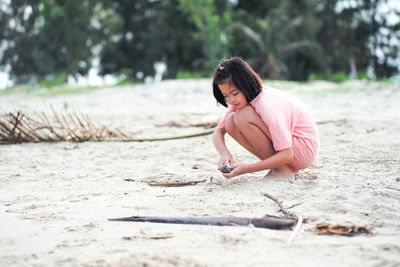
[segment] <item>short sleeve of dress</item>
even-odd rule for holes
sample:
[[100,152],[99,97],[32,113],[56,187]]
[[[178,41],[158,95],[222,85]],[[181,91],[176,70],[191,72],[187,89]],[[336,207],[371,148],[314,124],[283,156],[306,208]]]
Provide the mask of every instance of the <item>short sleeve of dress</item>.
[[285,112],[281,109],[275,110],[275,112],[269,116],[269,126],[268,126],[271,136],[272,141],[275,151],[279,151],[288,148],[292,146],[292,135],[293,137],[292,124],[293,120],[292,119],[289,112]]
[[236,111],[237,108],[234,106],[230,106],[226,112],[223,118],[222,118],[217,126],[217,129],[220,129],[225,127],[225,121],[226,119],[229,115],[230,114]]

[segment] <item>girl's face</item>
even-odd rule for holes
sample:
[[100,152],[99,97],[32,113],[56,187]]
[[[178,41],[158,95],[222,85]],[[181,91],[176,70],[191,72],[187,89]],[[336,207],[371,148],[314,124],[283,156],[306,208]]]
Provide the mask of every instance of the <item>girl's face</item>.
[[227,83],[219,84],[218,86],[222,94],[230,105],[234,106],[239,109],[244,107],[248,104],[245,95],[240,91],[233,85],[228,82],[225,82]]

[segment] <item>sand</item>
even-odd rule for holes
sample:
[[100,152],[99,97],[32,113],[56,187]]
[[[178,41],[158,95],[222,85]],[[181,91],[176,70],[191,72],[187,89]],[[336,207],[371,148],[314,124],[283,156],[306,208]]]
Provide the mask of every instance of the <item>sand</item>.
[[[6,145],[0,145],[0,266],[400,266],[400,85],[359,81],[337,85],[326,82],[299,84],[286,82],[266,82],[266,84],[289,91],[301,98],[311,109],[318,123],[321,141],[321,150],[317,162],[311,167],[300,172],[295,179],[277,181],[264,178],[265,172],[246,174],[230,180],[224,179],[217,169],[217,154],[212,145],[210,135],[192,138],[157,142],[125,143],[121,142],[45,143]],[[205,80],[167,81],[155,84],[102,89],[76,95],[61,95],[50,98],[34,94],[19,93],[0,97],[0,110],[6,112],[21,109],[26,112],[41,111],[49,112],[52,104],[57,111],[76,107],[99,123],[121,128],[137,137],[154,137],[188,133],[202,130],[190,124],[219,120],[225,109],[216,105],[211,93],[210,79]],[[285,207],[296,206],[288,210],[308,219],[290,245],[286,244],[293,231],[263,229],[255,227],[182,225],[107,221],[111,218],[137,215],[172,216],[228,216],[261,217],[267,214],[282,215],[277,205],[262,194],[271,194],[282,202]],[[348,223],[370,228],[373,234],[350,237],[319,235],[312,231],[318,223],[344,224]],[[251,162],[257,160],[228,137],[227,143],[233,154],[236,162]],[[149,186],[148,181],[161,182],[174,182],[203,181],[195,185],[182,187],[165,187]],[[170,127],[172,121],[185,127]]]

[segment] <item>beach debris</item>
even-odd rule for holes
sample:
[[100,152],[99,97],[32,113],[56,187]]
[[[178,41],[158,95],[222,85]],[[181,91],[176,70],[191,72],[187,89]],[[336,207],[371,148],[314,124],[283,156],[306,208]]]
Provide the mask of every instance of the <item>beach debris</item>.
[[[322,235],[339,235],[352,236],[358,234],[368,234],[372,233],[367,227],[361,226],[351,225],[333,224],[335,225],[325,223],[321,223],[316,225],[314,230],[310,230]],[[301,225],[303,222],[307,222],[307,219],[302,218],[301,216],[297,216],[294,212],[290,212],[282,205],[282,201],[279,201],[278,199],[267,193],[264,193],[263,195],[274,201],[279,207],[281,212],[287,216],[288,218],[292,218],[297,220],[297,225],[287,243],[289,245],[291,244],[296,234],[300,231]],[[290,208],[300,204],[296,204],[289,207]]]
[[[278,199],[271,195],[267,193],[263,193],[263,197],[264,196],[270,199],[278,205],[280,209],[279,211],[280,211],[287,216],[293,218],[298,218],[298,216],[293,212],[288,211],[287,208],[283,207],[282,203],[283,202],[278,200]],[[292,205],[290,208],[294,207],[296,205]]]
[[299,233],[303,222],[303,219],[300,215],[297,220],[296,226],[295,227],[293,231],[286,244],[289,245],[291,245],[296,235]]
[[296,203],[286,208],[286,210],[289,209],[293,208],[302,204],[303,204],[301,201],[300,203]]
[[52,106],[52,116],[48,116],[44,112],[40,113],[33,113],[33,115],[28,115],[20,111],[12,112],[0,115],[0,144],[11,144],[29,142],[43,142],[66,141],[78,142],[89,141],[96,141],[114,138],[127,138],[128,136],[122,131],[118,129],[112,130],[105,126],[96,126],[89,117],[76,110],[66,113],[62,113],[56,112]]
[[201,123],[189,124],[187,124],[179,122],[173,121],[172,121],[165,123],[155,125],[158,127],[169,127],[180,128],[199,127],[206,128],[204,129],[214,128],[218,125],[218,121],[205,121]]
[[53,115],[48,115],[43,112],[39,113],[37,112],[32,115],[28,115],[20,111],[11,112],[0,115],[0,144],[13,144],[31,142],[49,142],[64,141],[77,142],[94,141],[99,142],[103,141],[112,142],[135,142],[162,141],[188,138],[212,134],[215,128],[207,128],[198,132],[186,134],[161,137],[137,138],[130,136],[120,129],[111,129],[105,125],[98,126],[87,116],[78,111],[73,111],[65,113],[56,112],[52,106]]
[[180,217],[158,216],[136,216],[116,218],[108,219],[111,221],[120,221],[143,222],[159,223],[178,224],[189,224],[202,225],[225,226],[253,226],[258,228],[279,229],[285,229],[292,228],[296,224],[297,220],[293,218],[283,217],[278,217],[269,215],[261,218],[230,217]]
[[265,193],[262,195],[270,199],[277,204],[280,209],[279,211],[280,211],[286,215],[289,218],[295,219],[297,221],[296,226],[288,240],[286,244],[289,245],[291,245],[294,239],[299,232],[300,232],[303,222],[307,222],[307,220],[300,216],[297,216],[294,212],[290,212],[286,209],[292,208],[296,206],[301,204],[302,203],[298,203],[286,208],[283,207],[282,201],[279,201],[278,199],[271,195],[267,193]]
[[125,236],[122,238],[126,240],[143,239],[152,239],[157,240],[173,238],[174,237],[173,233],[169,232],[161,232],[144,229],[141,229],[139,233],[134,235],[126,236]]
[[134,142],[142,142],[159,141],[163,141],[181,139],[202,136],[210,134],[214,132],[215,128],[210,128],[197,132],[188,134],[178,135],[160,137],[140,138],[135,138],[117,139],[109,140],[111,141],[115,141]]
[[127,236],[123,237],[123,239],[128,240],[132,240],[140,238],[145,239],[153,239],[155,240],[168,239],[173,237],[173,235],[163,235],[165,236],[159,235],[161,236],[153,236],[149,237],[139,236]]
[[179,187],[186,186],[197,185],[198,183],[202,183],[207,181],[205,180],[200,180],[196,181],[178,182],[161,182],[151,181],[145,182],[151,186],[168,187]]
[[400,191],[400,188],[396,188],[388,186],[387,189],[396,190],[396,191]]
[[151,186],[166,187],[175,187],[190,186],[205,182],[207,181],[206,179],[196,180],[193,179],[189,177],[186,177],[186,175],[178,175],[174,173],[170,173],[166,172],[167,173],[161,173],[147,177],[141,179],[141,182],[144,182]]
[[318,223],[312,231],[316,232],[320,235],[336,235],[353,236],[359,234],[372,234],[371,230],[366,227],[362,226],[352,225],[334,224],[322,223]]
[[122,238],[126,240],[143,239],[148,239],[159,240],[172,238],[175,236],[171,233],[148,233],[143,230],[141,230],[139,235],[125,236]]
[[125,178],[122,180],[130,182],[140,181],[138,182],[144,182],[151,186],[168,187],[178,187],[195,185],[199,183],[207,182],[206,181],[206,180],[188,181],[180,182],[182,181],[164,182],[166,181],[160,182],[162,181],[156,181],[153,179],[149,181],[143,180],[142,181],[133,179],[131,178]]

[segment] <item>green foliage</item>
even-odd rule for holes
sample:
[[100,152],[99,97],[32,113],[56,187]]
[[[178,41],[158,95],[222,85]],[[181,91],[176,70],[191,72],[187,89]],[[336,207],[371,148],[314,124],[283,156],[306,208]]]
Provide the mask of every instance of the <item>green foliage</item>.
[[379,79],[370,76],[365,73],[360,73],[357,75],[357,79],[360,80],[372,81],[377,82],[381,82],[390,83],[392,82],[390,78],[386,77],[377,78]]
[[202,77],[202,75],[198,73],[184,72],[178,72],[177,76],[175,77],[178,79],[197,79]]
[[230,20],[229,12],[220,16],[217,15],[213,0],[180,0],[180,8],[186,13],[188,13],[190,18],[193,22],[197,29],[193,34],[194,39],[202,40],[203,44],[204,62],[203,64],[205,68],[212,70],[226,54],[226,50],[228,41],[228,36],[223,30],[223,25],[228,24]]
[[393,80],[387,77],[383,77],[378,80],[378,81],[386,83],[391,83],[392,81]]
[[348,76],[345,73],[341,72],[337,72],[335,73],[331,75],[330,74],[329,81],[331,81],[337,83],[341,83],[346,81],[348,80]]
[[139,80],[143,81],[146,76],[155,76],[154,62],[163,62],[167,65],[167,69],[163,76],[165,78],[175,78],[179,70],[184,69],[187,71],[204,71],[204,67],[202,67],[202,59],[204,56],[202,46],[202,40],[195,39],[191,36],[196,30],[195,26],[188,16],[179,9],[179,4],[178,0],[151,1],[144,0],[133,1],[127,0],[123,1],[113,2],[112,7],[121,18],[123,23],[117,32],[118,38],[114,38],[108,41],[104,46],[101,53],[101,74],[116,74],[122,69],[132,69],[132,80]]
[[[397,63],[399,58],[400,22],[388,18],[400,15],[400,6],[392,5],[385,14],[378,11],[388,4],[387,0],[365,0],[357,1],[339,0],[281,0],[240,0],[236,1],[224,0],[78,0],[19,0],[0,4],[0,69],[9,71],[16,84],[39,84],[43,87],[55,87],[71,76],[86,75],[91,67],[93,58],[98,57],[100,61],[101,74],[113,74],[118,76],[121,84],[126,84],[155,75],[154,63],[163,62],[168,66],[162,78],[209,77],[221,59],[232,56],[241,56],[264,78],[302,81],[326,78],[339,82],[344,81],[350,69],[350,59],[354,59],[358,73],[366,73],[371,67],[377,80],[384,80],[399,72]],[[364,75],[362,79],[372,79]]]
[[357,79],[360,80],[374,81],[375,79],[371,77],[365,73],[360,73],[357,75]]
[[43,80],[40,83],[40,87],[46,88],[50,89],[51,88],[65,84],[68,79],[68,74],[66,73],[58,73],[60,74],[49,75]]
[[[317,2],[313,0],[302,0],[297,2],[289,1],[263,1],[263,3],[256,7],[240,1],[238,6],[247,10],[241,10],[235,14],[233,21],[237,21],[233,26],[232,36],[233,35],[232,49],[241,54],[245,54],[247,59],[262,77],[270,79],[306,80],[311,72],[317,72],[324,68],[319,60],[322,50],[315,38],[315,34],[321,25],[317,21],[315,7]],[[265,16],[253,10],[260,8],[266,11]],[[253,12],[257,13],[259,17],[254,17]]]
[[352,7],[344,8],[338,12],[337,7],[344,1],[336,0],[331,1],[325,0],[320,3],[321,7],[317,14],[322,25],[316,36],[318,41],[324,49],[323,63],[326,67],[324,71],[325,75],[330,73],[343,72],[348,72],[351,57],[353,57],[359,71],[363,71],[368,65],[368,59],[370,54],[368,46],[369,31],[368,26],[363,23],[357,15],[360,10]]
[[131,69],[125,68],[121,70],[120,70],[117,76],[118,81],[116,85],[118,86],[122,86],[127,85],[132,83],[132,79],[133,73]]
[[312,74],[309,75],[308,80],[309,81],[314,81],[323,80],[323,77],[317,74],[312,73]]
[[[45,86],[48,82],[47,75],[59,77],[60,73],[65,73],[69,75],[86,75],[91,67],[92,50],[106,36],[97,27],[95,21],[103,20],[96,18],[101,15],[102,3],[94,0],[74,0],[64,1],[43,0],[39,1],[11,1],[11,5],[5,12],[10,27],[3,34],[5,39],[12,40],[11,45],[7,46],[0,64],[10,66],[12,75],[18,83],[24,83],[23,76],[38,75],[38,82],[43,80]],[[104,22],[105,29],[108,24]]]

